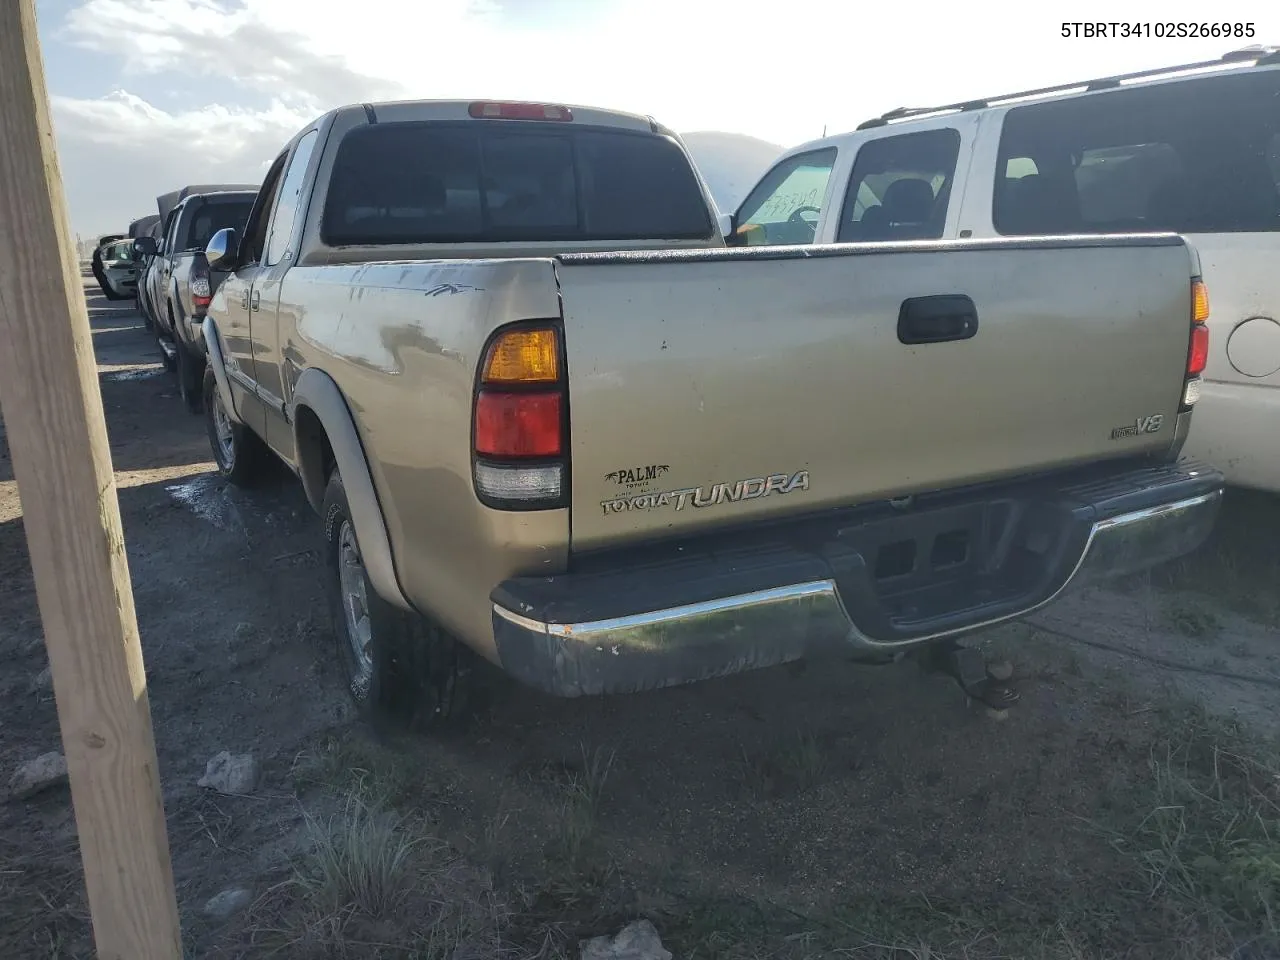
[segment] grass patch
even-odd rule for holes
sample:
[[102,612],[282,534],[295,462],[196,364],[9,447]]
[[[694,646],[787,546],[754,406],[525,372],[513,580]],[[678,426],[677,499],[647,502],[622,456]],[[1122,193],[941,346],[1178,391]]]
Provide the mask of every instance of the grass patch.
[[[331,741],[300,769],[329,796],[343,784],[348,798],[328,821],[309,820],[309,845],[290,879],[264,896],[269,923],[255,905],[251,957],[352,958],[576,957],[580,938],[613,932],[640,915],[655,922],[668,949],[683,960],[814,960],[837,957],[894,960],[1196,960],[1271,957],[1280,947],[1280,768],[1275,747],[1193,707],[1134,701],[1122,677],[1097,679],[1105,716],[1124,726],[1116,742],[1091,729],[1070,742],[1093,758],[1081,769],[1095,798],[1086,823],[1056,804],[1037,814],[1070,818],[1044,825],[1070,847],[1079,830],[1089,855],[1066,860],[1061,876],[1034,873],[1012,860],[1002,886],[967,887],[964,878],[921,875],[919,888],[895,889],[872,874],[832,886],[817,906],[779,903],[789,887],[783,876],[748,898],[706,862],[628,857],[603,829],[616,771],[614,750],[579,745],[578,757],[540,764],[521,779],[521,796],[503,796],[472,810],[477,862],[517,860],[502,869],[497,889],[488,873],[471,870],[420,818],[423,803],[389,803],[422,779],[411,756],[360,740]],[[844,782],[831,776],[833,748],[810,731],[773,736],[741,760],[742,798],[706,815],[721,817],[762,801],[776,811],[776,794]],[[974,824],[973,844],[1003,826],[987,819]]]
[[1186,598],[1180,597],[1170,603],[1166,611],[1166,617],[1171,627],[1184,636],[1197,639],[1214,639],[1221,633],[1222,628],[1221,623],[1217,616],[1203,605],[1188,601]]
[[295,881],[309,900],[326,913],[353,910],[370,917],[389,916],[399,910],[409,893],[411,868],[417,848],[428,842],[426,837],[413,835],[398,816],[373,811],[357,795],[351,795],[342,815],[323,825],[309,816],[307,824],[313,847]]
[[568,770],[553,856],[572,868],[576,869],[590,862],[597,851],[598,824],[606,786],[616,757],[616,752],[600,747],[590,751],[583,743],[580,747],[581,762],[577,769]]
[[1181,906],[1187,923],[1226,935],[1242,937],[1269,948],[1280,948],[1280,765],[1273,750],[1259,750],[1235,729],[1192,711],[1179,723],[1183,736],[1168,741],[1152,752],[1147,779],[1147,811],[1122,843],[1145,869],[1151,899],[1168,897]]
[[[974,890],[949,903],[914,895],[865,894],[834,899],[806,913],[757,899],[719,895],[675,876],[648,902],[661,904],[646,911],[675,955],[690,960],[808,960],[831,957],[901,960],[1201,960],[1217,957],[1271,956],[1280,946],[1280,771],[1274,748],[1195,708],[1158,707],[1160,734],[1150,748],[1149,762],[1115,767],[1116,782],[1097,822],[1081,826],[1110,840],[1115,856],[1079,888],[1065,889],[1024,877],[1004,891]],[[612,929],[629,919],[618,890],[628,879],[579,876],[576,888],[566,875],[540,899],[542,930],[567,917],[570,929]],[[748,776],[782,776],[779,747],[743,764]],[[793,748],[792,771],[820,769],[815,753]],[[1254,954],[1236,953],[1243,944],[1255,949]]]
[[356,731],[324,737],[313,750],[299,757],[291,774],[296,789],[318,788],[340,796],[356,792],[372,807],[395,808],[418,805],[432,793],[427,767],[420,747],[411,741],[401,745],[377,743]]
[[816,735],[808,731],[798,731],[792,736],[778,738],[760,751],[752,752],[743,744],[739,772],[742,784],[753,795],[763,798],[779,796],[791,791],[807,791],[823,781],[830,769],[829,757],[824,745]]
[[508,913],[486,877],[461,862],[446,843],[424,831],[420,823],[368,804],[358,793],[351,793],[339,813],[325,821],[307,817],[308,849],[296,860],[291,878],[271,890],[255,907],[246,935],[247,956],[276,956],[314,960],[376,960],[393,957],[417,960],[464,960],[495,957],[505,954],[504,935]]

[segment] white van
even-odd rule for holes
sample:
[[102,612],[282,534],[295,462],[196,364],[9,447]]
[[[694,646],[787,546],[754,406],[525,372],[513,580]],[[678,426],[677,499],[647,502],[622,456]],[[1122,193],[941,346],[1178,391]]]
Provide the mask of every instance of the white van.
[[856,131],[808,143],[786,152],[753,188],[734,216],[734,245],[872,242],[1049,235],[1175,231],[1188,237],[1199,252],[1211,303],[1210,353],[1200,400],[1185,451],[1222,469],[1231,484],[1280,493],[1280,48],[1253,47],[1212,61],[926,109],[899,109],[861,124]]

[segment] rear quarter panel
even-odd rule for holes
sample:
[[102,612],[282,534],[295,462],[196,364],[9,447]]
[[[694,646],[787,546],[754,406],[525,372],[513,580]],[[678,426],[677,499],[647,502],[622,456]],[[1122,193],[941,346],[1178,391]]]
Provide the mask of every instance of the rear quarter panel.
[[1225,234],[1195,234],[1188,237],[1199,253],[1210,302],[1210,349],[1202,397],[1196,408],[1186,446],[1186,453],[1222,469],[1229,483],[1280,494],[1280,443],[1275,440],[1275,425],[1280,414],[1280,276],[1274,267],[1280,254],[1280,232]]
[[282,282],[279,314],[282,373],[287,393],[303,368],[317,367],[333,378],[346,399],[364,447],[387,526],[401,588],[417,608],[428,611],[486,655],[493,656],[488,595],[493,586],[510,575],[562,572],[568,549],[568,511],[506,512],[489,509],[477,501],[472,483],[472,399],[477,366],[490,333],[509,321],[560,317],[553,269],[549,260],[377,263],[292,268]]

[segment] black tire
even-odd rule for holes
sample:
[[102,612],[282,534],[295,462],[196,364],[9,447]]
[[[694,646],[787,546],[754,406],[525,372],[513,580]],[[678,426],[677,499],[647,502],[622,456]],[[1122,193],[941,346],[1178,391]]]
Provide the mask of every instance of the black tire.
[[106,299],[113,301],[119,301],[127,298],[126,296],[115,292],[104,280],[100,284],[101,289]]
[[[266,474],[270,454],[262,440],[249,430],[226,416],[212,369],[206,368],[203,384],[203,403],[208,434],[215,463],[221,476],[234,485],[247,488],[256,485]],[[219,423],[223,417],[227,417],[225,423]]]
[[138,311],[143,320],[144,328],[149,331],[153,331],[155,325],[152,316],[145,299],[140,292],[137,299]]
[[[336,469],[329,478],[321,514],[325,541],[325,579],[344,682],[362,718],[378,727],[420,730],[439,729],[465,718],[469,703],[473,654],[438,625],[392,606],[376,594],[360,559],[345,488]],[[353,622],[367,623],[368,640],[360,644],[353,642]],[[365,651],[362,659],[357,652],[358,645]],[[348,579],[344,585],[344,566]]]
[[204,410],[204,378],[206,363],[205,358],[197,354],[179,341],[177,345],[178,354],[176,368],[180,396],[187,410],[196,415]]

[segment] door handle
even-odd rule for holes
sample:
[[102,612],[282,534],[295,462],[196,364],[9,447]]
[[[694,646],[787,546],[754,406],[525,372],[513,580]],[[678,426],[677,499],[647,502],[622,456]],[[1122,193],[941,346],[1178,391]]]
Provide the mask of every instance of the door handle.
[[260,306],[260,291],[256,290],[252,291],[250,309],[254,311],[258,310]]
[[250,307],[250,293],[249,288],[246,287],[241,296],[241,306],[243,310],[248,311]]
[[926,344],[965,340],[977,335],[978,317],[974,303],[968,295],[937,295],[907,299],[901,305],[897,328],[898,340],[904,344]]

